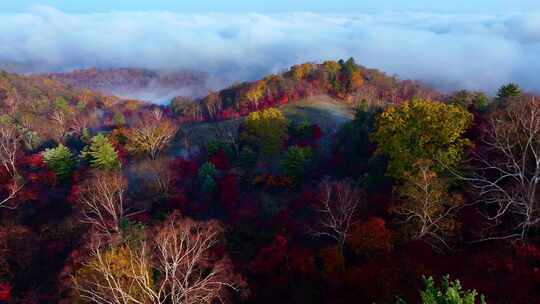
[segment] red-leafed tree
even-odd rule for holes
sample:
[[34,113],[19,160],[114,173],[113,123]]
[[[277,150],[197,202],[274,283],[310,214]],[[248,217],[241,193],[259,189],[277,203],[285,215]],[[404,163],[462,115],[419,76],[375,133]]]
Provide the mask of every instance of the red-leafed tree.
[[7,283],[0,283],[0,301],[6,301],[10,300],[11,294],[11,286]]
[[232,174],[228,174],[222,178],[219,182],[219,196],[220,204],[229,212],[233,211],[232,209],[237,205],[239,197],[238,180],[236,176]]
[[209,158],[209,162],[213,164],[217,170],[228,170],[230,166],[229,160],[227,155],[226,154],[223,150],[224,149],[220,149]]
[[364,222],[355,224],[351,230],[351,232],[347,240],[347,243],[351,249],[355,254],[366,255],[371,255],[375,253],[388,252],[392,249],[391,239],[392,237],[392,233],[386,226],[385,219],[374,217],[368,219]]
[[269,275],[279,267],[284,261],[286,257],[288,245],[288,242],[286,238],[278,234],[274,239],[272,243],[265,247],[260,250],[257,255],[251,263],[251,267],[252,271],[256,273],[265,274]]

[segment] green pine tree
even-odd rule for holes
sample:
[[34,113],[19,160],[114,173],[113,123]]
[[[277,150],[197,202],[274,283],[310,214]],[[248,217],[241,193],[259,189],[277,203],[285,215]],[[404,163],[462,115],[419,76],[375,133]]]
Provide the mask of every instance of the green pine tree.
[[521,89],[518,84],[512,83],[508,83],[510,84],[504,85],[498,90],[497,97],[498,100],[503,101],[514,98],[519,97],[522,93]]
[[257,161],[257,155],[255,151],[248,147],[243,147],[241,151],[240,150],[239,161],[239,166],[243,169],[245,170],[249,170],[253,168],[253,167]]
[[91,167],[102,170],[112,170],[119,169],[121,166],[118,156],[118,154],[114,147],[109,141],[103,134],[99,134],[93,137],[92,137],[90,145],[85,148],[82,154],[83,157],[89,160]]
[[297,181],[304,176],[308,162],[311,160],[312,152],[310,148],[304,148],[296,146],[292,146],[286,151],[281,164],[283,170],[286,175],[292,177]]
[[[437,287],[432,277],[426,278],[424,276],[424,281],[426,286],[424,291],[421,292],[422,304],[473,304],[477,303],[476,299],[479,294],[474,290],[463,291],[459,279],[449,283],[449,276],[447,275],[443,277],[441,288]],[[486,304],[484,296],[480,294],[480,299],[479,303]]]
[[85,127],[82,131],[81,137],[80,137],[83,142],[87,144],[91,142],[91,136],[90,131],[89,129]]
[[[448,275],[443,277],[440,288],[437,285],[432,277],[427,278],[423,277],[426,289],[420,292],[420,296],[423,304],[477,304],[475,303],[486,304],[484,295],[478,294],[476,290],[463,290],[459,280],[457,280],[450,282]],[[397,304],[407,304],[404,300],[398,298]]]
[[216,188],[216,184],[214,178],[209,176],[203,182],[201,188],[202,192],[207,193],[213,193]]
[[70,178],[75,165],[75,162],[73,158],[73,155],[69,148],[61,144],[59,144],[56,148],[46,149],[42,154],[44,161],[47,165],[56,175],[59,181],[64,181]]
[[221,149],[223,145],[220,141],[216,140],[210,140],[207,144],[207,152],[209,156],[211,156],[216,153]]
[[207,193],[212,192],[214,191],[216,186],[215,179],[214,179],[217,174],[217,170],[213,164],[209,162],[205,162],[199,169],[198,174],[198,178],[201,185],[201,189],[202,191]]
[[215,167],[212,163],[208,162],[204,162],[206,163],[202,164],[200,168],[199,167],[198,176],[199,180],[203,181],[204,180],[208,177],[214,177],[217,173],[217,171]]
[[126,121],[124,116],[123,113],[119,112],[115,112],[113,117],[113,121],[116,126],[122,126],[126,124]]

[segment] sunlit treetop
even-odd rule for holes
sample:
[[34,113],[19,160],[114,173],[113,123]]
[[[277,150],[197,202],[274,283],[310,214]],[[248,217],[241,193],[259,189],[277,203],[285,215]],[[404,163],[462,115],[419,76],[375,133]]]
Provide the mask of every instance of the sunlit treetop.
[[404,173],[413,169],[413,165],[416,161],[421,159],[434,161],[436,171],[441,172],[445,166],[454,166],[461,160],[464,148],[471,143],[462,136],[472,123],[472,114],[459,106],[424,100],[415,100],[398,106],[391,106],[378,117],[376,124],[376,130],[372,136],[373,140],[378,144],[377,152],[386,155],[389,159],[388,174],[399,179]]

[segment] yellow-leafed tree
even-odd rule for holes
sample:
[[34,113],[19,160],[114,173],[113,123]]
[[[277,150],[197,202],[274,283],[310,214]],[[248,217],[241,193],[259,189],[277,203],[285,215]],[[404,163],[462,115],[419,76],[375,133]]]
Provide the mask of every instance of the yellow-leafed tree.
[[273,108],[254,112],[248,115],[244,125],[245,130],[241,135],[241,139],[259,148],[264,155],[273,155],[279,152],[281,146],[287,138],[288,134],[287,126],[288,124],[287,120],[281,112],[277,109]]
[[421,159],[433,162],[434,170],[438,173],[442,172],[444,168],[456,165],[462,158],[464,148],[471,142],[463,136],[471,124],[473,118],[471,114],[461,107],[427,100],[414,100],[410,102],[406,102],[399,106],[392,106],[388,108],[377,118],[376,129],[371,138],[377,143],[377,153],[386,155],[389,159],[388,174],[396,178],[402,178],[405,172],[412,172],[415,168],[414,163]]

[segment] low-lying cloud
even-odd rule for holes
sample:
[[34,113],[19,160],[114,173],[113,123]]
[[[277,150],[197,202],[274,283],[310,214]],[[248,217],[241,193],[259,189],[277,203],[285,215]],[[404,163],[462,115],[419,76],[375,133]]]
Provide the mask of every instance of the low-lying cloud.
[[165,70],[190,69],[205,71],[225,82],[254,79],[271,72],[277,72],[295,63],[353,57],[363,65],[384,70],[388,73],[424,81],[444,90],[452,90],[460,88],[484,90],[493,93],[501,84],[513,81],[532,91],[540,92],[540,77],[535,76],[540,67],[540,13],[502,15],[407,13],[393,13],[330,15],[309,13],[295,13],[275,15],[251,14],[182,14],[163,11],[149,12],[118,12],[87,14],[68,14],[49,7],[36,7],[23,14],[0,14],[0,65],[28,72],[63,71],[77,68],[96,67],[140,67]]

